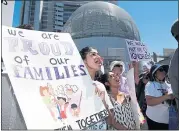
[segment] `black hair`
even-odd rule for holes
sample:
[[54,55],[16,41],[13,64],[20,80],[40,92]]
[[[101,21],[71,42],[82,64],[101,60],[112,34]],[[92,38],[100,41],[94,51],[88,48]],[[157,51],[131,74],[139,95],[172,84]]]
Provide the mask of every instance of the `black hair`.
[[25,24],[21,25],[15,28],[25,29],[30,30],[34,30],[33,26],[29,24]]
[[71,104],[71,109],[72,109],[79,107],[75,104]]
[[138,85],[136,85],[137,89],[136,90],[136,94],[137,100],[139,100],[142,93],[144,92],[145,88],[145,83],[143,83],[143,79],[140,79],[138,83]]
[[112,68],[117,67],[122,67],[120,66],[124,67],[123,66],[122,64],[117,64]]
[[91,52],[93,49],[98,50],[92,47],[86,47],[82,49],[81,48],[80,54],[83,60],[87,59],[86,58],[87,53]]
[[93,79],[99,81],[101,76],[103,75],[103,72],[100,70],[95,73],[95,78]]
[[61,97],[57,97],[58,100],[63,99],[66,103],[66,98]]
[[147,85],[143,82],[143,78],[148,77],[150,81],[150,74],[148,73],[144,73],[139,75],[140,77],[138,78],[142,77],[141,78],[138,83],[139,84],[136,84],[137,89],[136,90],[136,94],[137,100],[139,100],[141,95],[144,91],[145,89],[145,85]]
[[[155,69],[155,67],[156,69],[155,65],[151,67],[149,75],[149,80],[152,82],[156,81],[157,77],[156,79],[156,72],[159,70],[157,69],[153,75],[152,73]],[[165,78],[161,81],[165,82]],[[167,72],[166,71],[166,73],[167,73]]]
[[145,73],[142,77],[142,79],[148,77],[149,81],[150,79],[150,74],[148,72],[146,75]]
[[110,87],[104,83],[109,82],[108,80],[109,78],[109,72],[107,72],[103,74],[99,77],[98,81],[102,83],[105,87],[108,93],[109,91],[110,93]]

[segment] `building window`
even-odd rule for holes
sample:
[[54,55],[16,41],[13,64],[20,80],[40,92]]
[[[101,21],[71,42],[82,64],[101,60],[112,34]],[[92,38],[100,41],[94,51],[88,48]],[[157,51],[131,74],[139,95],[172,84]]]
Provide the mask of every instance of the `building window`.
[[34,0],[32,0],[31,3],[32,6],[36,6],[34,5],[36,4]]
[[64,8],[64,11],[74,12],[76,9],[68,9]]
[[34,16],[34,12],[30,12],[30,16]]
[[43,12],[42,15],[47,15],[48,13],[47,12]]
[[70,7],[77,7],[77,8],[81,6],[79,5],[73,5],[65,4],[64,7],[67,7],[65,6]]
[[42,24],[47,24],[47,21],[42,21]]
[[42,20],[47,20],[47,16],[42,16]]
[[31,11],[34,11],[35,10],[35,6],[31,6]]
[[43,7],[43,10],[46,11],[48,10],[48,7]]
[[45,28],[47,28],[47,25],[42,25],[41,27],[44,29]]
[[33,25],[34,23],[34,21],[30,21],[30,25]]
[[30,21],[34,21],[34,17],[30,17]]

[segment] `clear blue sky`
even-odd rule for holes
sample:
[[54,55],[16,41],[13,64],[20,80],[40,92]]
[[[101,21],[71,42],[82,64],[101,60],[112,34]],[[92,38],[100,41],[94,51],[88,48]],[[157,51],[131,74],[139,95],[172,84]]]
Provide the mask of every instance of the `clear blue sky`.
[[170,30],[171,26],[173,23],[178,17],[178,1],[119,1],[118,4],[121,8],[125,9],[132,17],[136,24],[139,30],[141,38],[142,41],[147,44],[148,47],[150,52],[155,52],[161,54],[163,54],[163,48],[169,48],[176,49],[178,45],[177,43],[171,35]]
[[21,12],[22,2],[19,0],[15,0],[14,14],[13,19],[13,27],[19,26],[20,24],[20,16]]
[[[178,1],[120,1],[119,0],[118,5],[125,10],[131,15],[137,26],[140,32],[141,37],[142,41],[146,43],[148,47],[150,52],[154,52],[158,53],[162,55],[163,53],[163,48],[173,48],[173,49],[177,48],[178,44],[177,43],[171,35],[170,30],[172,24],[178,17]],[[19,25],[20,9],[22,5],[21,1],[16,0],[15,7],[14,19],[13,24],[14,27]]]

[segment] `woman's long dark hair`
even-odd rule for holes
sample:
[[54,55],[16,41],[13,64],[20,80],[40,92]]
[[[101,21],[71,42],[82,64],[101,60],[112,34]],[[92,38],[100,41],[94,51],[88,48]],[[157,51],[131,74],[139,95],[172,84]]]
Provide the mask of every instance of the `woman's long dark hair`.
[[86,47],[82,49],[81,48],[80,54],[83,60],[87,59],[86,58],[86,55],[94,49],[97,50],[95,48],[91,47]]
[[143,82],[144,77],[148,77],[149,80],[150,78],[150,74],[148,73],[149,74],[144,74],[142,75],[140,80],[139,81],[138,85],[135,86],[137,86],[137,90],[138,90],[136,93],[137,99],[139,100],[142,93],[143,91],[144,93],[145,87],[146,84],[144,83]]
[[105,87],[107,92],[109,93],[110,91],[110,87],[106,85],[106,82],[108,82],[109,76],[109,72],[107,72],[105,73],[100,75],[97,80],[102,83]]

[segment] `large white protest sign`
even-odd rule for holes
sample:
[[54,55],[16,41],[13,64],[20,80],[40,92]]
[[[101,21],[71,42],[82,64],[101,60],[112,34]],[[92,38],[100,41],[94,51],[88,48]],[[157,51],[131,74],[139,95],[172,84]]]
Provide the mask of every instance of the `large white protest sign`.
[[93,85],[87,70],[71,37],[68,33],[60,33],[44,32],[19,29],[10,27],[2,26],[2,53],[4,62],[16,96],[18,102],[28,129],[85,129],[108,116],[100,97],[95,95],[95,88]]
[[128,51],[128,54],[131,61],[138,61],[151,60],[151,56],[147,49],[147,46],[143,43],[139,41],[137,41],[126,39],[126,43]]
[[134,75],[134,68],[131,68],[127,73],[127,83],[129,87],[129,93],[131,97],[131,106],[133,110],[135,119],[136,121],[136,129],[140,129],[140,123],[143,123],[144,119],[144,117],[140,110],[140,109],[139,105],[137,101],[135,88]]

